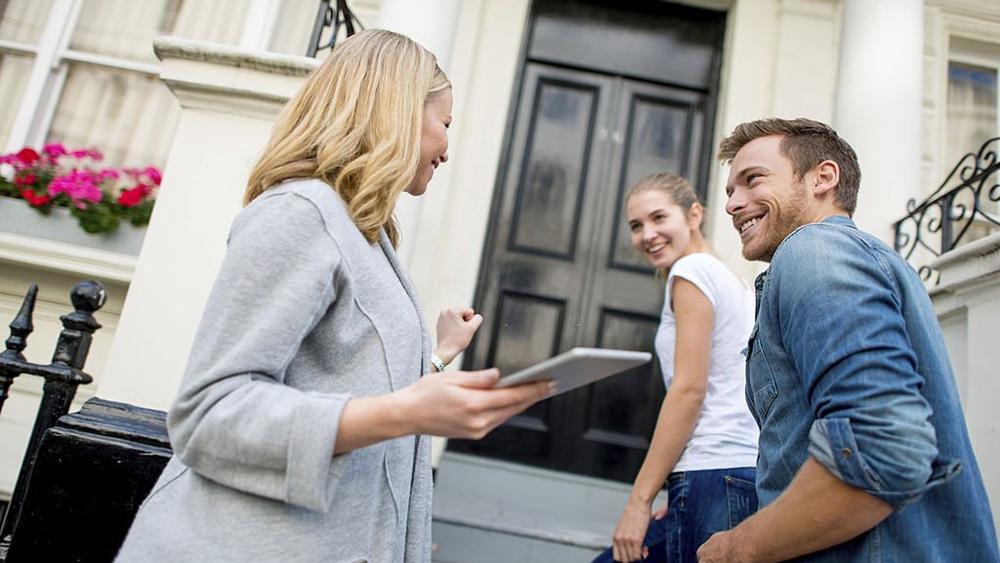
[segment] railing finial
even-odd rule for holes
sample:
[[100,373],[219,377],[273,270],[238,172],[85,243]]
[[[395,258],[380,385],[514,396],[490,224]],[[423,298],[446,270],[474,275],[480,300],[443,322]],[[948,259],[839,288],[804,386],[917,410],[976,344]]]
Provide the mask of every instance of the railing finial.
[[23,359],[22,353],[26,346],[26,342],[27,338],[34,329],[32,319],[38,288],[37,284],[32,284],[29,289],[23,301],[18,313],[9,325],[11,336],[5,341],[6,349],[3,353],[5,356]]

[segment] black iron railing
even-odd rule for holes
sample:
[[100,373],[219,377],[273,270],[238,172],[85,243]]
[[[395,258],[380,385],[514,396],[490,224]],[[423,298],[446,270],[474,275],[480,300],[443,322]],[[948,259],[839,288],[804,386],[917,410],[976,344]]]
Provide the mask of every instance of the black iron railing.
[[977,152],[966,153],[955,165],[947,177],[932,195],[919,204],[912,198],[907,204],[907,215],[894,224],[894,248],[906,259],[913,263],[926,283],[937,284],[938,273],[926,264],[914,263],[919,258],[933,258],[952,250],[961,244],[1000,230],[1000,136],[984,142]]
[[[348,5],[347,0],[335,0],[332,8],[330,0],[320,0],[307,53],[307,57],[315,57],[319,51],[334,48],[341,26],[345,27],[346,34],[348,37],[354,34],[357,29],[364,29],[360,22]],[[323,44],[323,33],[328,28],[332,28],[328,42]]]
[[11,500],[0,528],[0,561],[4,561],[23,506],[23,500],[43,435],[59,418],[67,413],[79,385],[91,383],[93,378],[82,370],[89,352],[93,333],[101,327],[92,314],[105,303],[106,295],[104,287],[96,281],[85,281],[76,284],[71,291],[71,301],[75,310],[60,318],[64,327],[59,336],[51,363],[44,365],[28,362],[23,354],[28,337],[33,330],[32,318],[38,289],[36,285],[31,286],[18,313],[9,326],[11,335],[5,342],[5,348],[0,354],[0,412],[16,377],[25,374],[44,377],[43,395]]

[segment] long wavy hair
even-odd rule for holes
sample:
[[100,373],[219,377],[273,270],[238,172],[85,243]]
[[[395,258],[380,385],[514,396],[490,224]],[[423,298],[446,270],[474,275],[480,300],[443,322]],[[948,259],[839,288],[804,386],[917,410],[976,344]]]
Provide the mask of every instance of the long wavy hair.
[[338,44],[281,112],[262,156],[251,172],[244,198],[244,205],[285,180],[300,178],[318,178],[330,185],[342,198],[356,225],[370,243],[378,241],[380,229],[384,229],[395,247],[399,244],[399,232],[393,214],[396,201],[415,176],[418,166],[424,105],[429,97],[451,87],[447,77],[437,64],[434,55],[406,36],[388,31],[372,29],[360,32]]

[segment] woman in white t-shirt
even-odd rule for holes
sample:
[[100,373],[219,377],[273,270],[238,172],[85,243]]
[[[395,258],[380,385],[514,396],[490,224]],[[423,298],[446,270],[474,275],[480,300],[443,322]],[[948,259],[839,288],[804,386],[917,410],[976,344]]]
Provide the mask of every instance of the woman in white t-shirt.
[[[626,213],[634,247],[666,277],[666,295],[655,345],[668,391],[661,408],[652,441],[613,537],[613,548],[601,556],[619,561],[654,560],[677,562],[696,561],[696,551],[713,533],[731,528],[757,510],[757,500],[754,487],[758,428],[745,403],[745,369],[743,351],[754,322],[753,291],[712,255],[700,229],[705,212],[689,182],[672,173],[658,173],[640,180],[626,196]],[[669,504],[652,516],[652,501],[666,481]]]

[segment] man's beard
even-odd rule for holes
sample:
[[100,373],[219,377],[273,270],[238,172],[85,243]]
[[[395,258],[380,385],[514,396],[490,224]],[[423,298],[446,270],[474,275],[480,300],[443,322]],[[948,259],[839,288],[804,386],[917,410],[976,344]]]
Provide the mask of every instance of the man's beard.
[[750,261],[756,261],[771,262],[774,254],[781,242],[797,228],[809,222],[805,211],[808,194],[804,182],[799,182],[780,212],[776,207],[768,210],[766,222],[767,231],[758,235],[765,237],[757,248],[743,247],[743,257]]

